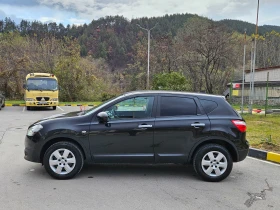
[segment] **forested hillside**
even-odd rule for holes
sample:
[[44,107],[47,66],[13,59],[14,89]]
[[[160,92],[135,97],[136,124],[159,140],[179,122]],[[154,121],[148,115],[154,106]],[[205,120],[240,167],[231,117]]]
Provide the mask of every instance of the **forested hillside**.
[[[218,22],[227,26],[230,30],[239,32],[240,33],[244,33],[245,28],[246,30],[248,35],[251,35],[255,33],[256,29],[256,25],[248,22],[238,20],[234,20],[227,19],[219,21]],[[280,26],[267,25],[263,25],[258,27],[258,32],[260,35],[264,35],[274,30],[275,31],[280,33]]]
[[[22,85],[25,75],[30,72],[48,72],[55,73],[58,77],[62,87],[61,94],[61,100],[102,100],[125,91],[146,88],[147,78],[147,32],[139,27],[150,28],[155,27],[151,32],[151,54],[150,59],[151,83],[149,88],[156,89],[167,89],[214,93],[221,94],[229,80],[239,75],[242,64],[243,48],[244,42],[242,33],[247,27],[247,34],[251,35],[255,29],[254,25],[241,21],[226,20],[215,22],[205,18],[190,14],[175,14],[162,17],[134,19],[130,21],[120,16],[110,16],[94,20],[90,24],[67,26],[57,23],[42,23],[37,21],[31,22],[23,20],[18,26],[9,17],[0,22],[0,89],[4,91],[8,98],[22,98]],[[280,41],[279,26],[261,26],[258,41],[257,67],[280,65]],[[250,54],[249,49],[246,56],[249,65]],[[248,38],[246,42],[249,46],[252,39]]]

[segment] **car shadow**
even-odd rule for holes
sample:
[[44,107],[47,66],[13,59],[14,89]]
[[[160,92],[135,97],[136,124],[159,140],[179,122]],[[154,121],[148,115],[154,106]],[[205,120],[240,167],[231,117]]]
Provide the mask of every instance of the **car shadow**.
[[54,108],[50,107],[31,107],[31,109],[26,111],[30,111],[56,111],[52,109]]
[[151,177],[185,177],[183,178],[190,177],[196,177],[196,174],[191,165],[171,164],[143,164],[86,164],[78,176],[85,176],[89,178],[102,176],[127,177],[140,177],[144,176]]

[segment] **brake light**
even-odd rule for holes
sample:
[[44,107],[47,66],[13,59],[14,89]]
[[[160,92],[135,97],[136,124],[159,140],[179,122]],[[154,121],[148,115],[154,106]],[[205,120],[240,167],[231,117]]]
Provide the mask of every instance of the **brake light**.
[[244,121],[240,120],[231,120],[232,122],[236,127],[239,131],[243,133],[244,132],[246,132],[246,127],[247,129],[246,124]]

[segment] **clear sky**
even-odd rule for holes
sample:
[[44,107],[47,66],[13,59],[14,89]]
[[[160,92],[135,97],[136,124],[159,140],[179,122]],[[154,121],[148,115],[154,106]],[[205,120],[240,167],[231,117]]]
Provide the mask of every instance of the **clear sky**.
[[[95,19],[107,16],[122,15],[128,19],[142,17],[162,16],[166,14],[188,13],[201,15],[215,20],[228,19],[235,19],[256,23],[257,0],[0,0],[0,19],[4,19],[6,17],[10,17],[18,23],[21,19],[30,20],[36,20],[44,22],[56,21],[56,22],[65,24],[79,24],[88,23]],[[260,0],[260,4],[259,25],[276,25],[280,26],[280,0]]]

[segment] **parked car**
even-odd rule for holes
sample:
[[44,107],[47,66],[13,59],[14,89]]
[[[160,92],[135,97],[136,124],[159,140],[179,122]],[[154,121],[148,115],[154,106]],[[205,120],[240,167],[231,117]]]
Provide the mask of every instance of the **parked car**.
[[247,156],[249,145],[246,139],[246,124],[242,117],[229,105],[223,96],[181,92],[157,91],[138,91],[124,94],[87,111],[81,112],[75,112],[53,116],[34,123],[28,129],[25,141],[25,159],[34,162],[42,163],[49,174],[53,177],[59,179],[70,179],[80,172],[85,162],[94,163],[169,163],[192,164],[197,174],[203,179],[209,181],[220,181],[226,178],[230,173],[234,162],[242,161]]
[[4,95],[0,92],[0,110],[5,107],[5,99]]

